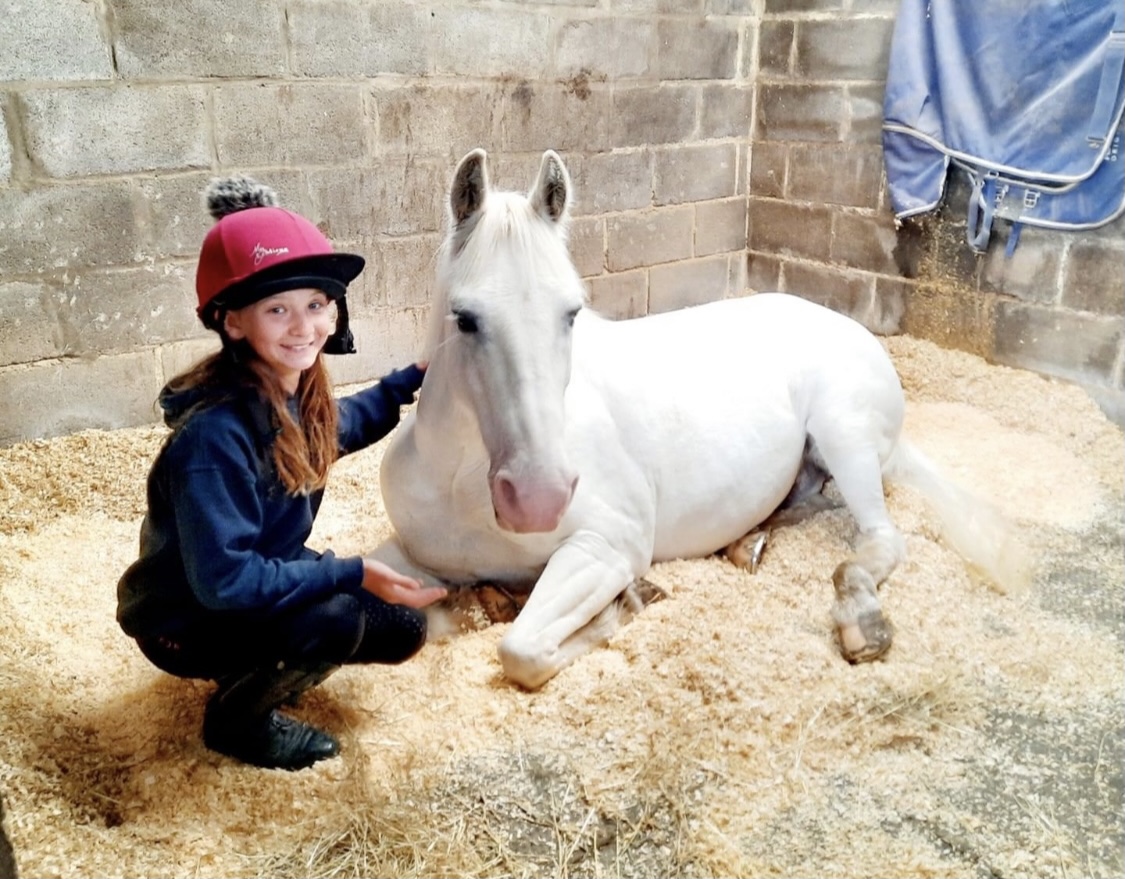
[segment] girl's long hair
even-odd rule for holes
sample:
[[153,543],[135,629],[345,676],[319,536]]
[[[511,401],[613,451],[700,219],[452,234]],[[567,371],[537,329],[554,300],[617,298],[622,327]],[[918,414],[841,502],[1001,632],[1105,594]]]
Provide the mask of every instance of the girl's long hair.
[[288,396],[272,370],[256,356],[248,344],[225,339],[222,349],[171,380],[167,388],[173,393],[199,391],[198,401],[181,415],[173,425],[174,431],[195,412],[236,396],[239,389],[254,389],[269,406],[273,425],[277,430],[272,447],[273,461],[279,480],[290,495],[306,494],[325,487],[330,467],[338,458],[338,412],[329,374],[320,353],[312,366],[301,374],[296,394],[297,418],[292,417],[288,404]]

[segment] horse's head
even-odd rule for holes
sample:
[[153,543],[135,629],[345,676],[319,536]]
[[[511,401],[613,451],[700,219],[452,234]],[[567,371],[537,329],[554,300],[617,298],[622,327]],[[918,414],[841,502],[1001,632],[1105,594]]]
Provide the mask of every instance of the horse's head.
[[547,532],[556,529],[573,497],[578,475],[566,458],[564,397],[571,373],[572,326],[584,302],[584,288],[568,253],[566,230],[572,182],[559,156],[552,151],[544,153],[536,180],[527,195],[491,189],[484,150],[470,152],[457,166],[448,200],[449,228],[440,256],[437,308],[445,311],[435,350],[457,403],[472,409],[490,460],[488,478],[497,524],[513,532]]

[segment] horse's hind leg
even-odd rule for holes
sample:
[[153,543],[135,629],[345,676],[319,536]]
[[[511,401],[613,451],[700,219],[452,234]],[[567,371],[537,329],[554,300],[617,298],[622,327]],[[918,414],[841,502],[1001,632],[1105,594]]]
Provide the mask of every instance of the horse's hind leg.
[[[879,562],[888,555],[886,540],[880,535],[861,535],[854,556],[838,565],[833,574],[833,580],[836,598],[832,610],[842,655],[851,663],[870,661],[879,658],[890,648],[893,638],[893,629],[883,613],[877,597],[877,587],[883,582],[870,572],[880,567]],[[877,564],[869,563],[873,555]]]
[[776,528],[797,524],[819,512],[837,507],[837,503],[821,493],[828,475],[810,440],[806,444],[805,451],[798,474],[789,493],[779,506],[769,517],[750,532],[731,543],[722,551],[727,559],[734,564],[755,573],[770,533]]
[[844,442],[818,441],[818,450],[846,505],[855,517],[859,531],[854,554],[839,565],[833,575],[836,598],[832,610],[842,654],[850,662],[870,661],[882,656],[891,646],[894,631],[883,615],[876,591],[906,556],[904,541],[887,514],[883,488],[880,457],[873,445],[854,445],[844,437]]

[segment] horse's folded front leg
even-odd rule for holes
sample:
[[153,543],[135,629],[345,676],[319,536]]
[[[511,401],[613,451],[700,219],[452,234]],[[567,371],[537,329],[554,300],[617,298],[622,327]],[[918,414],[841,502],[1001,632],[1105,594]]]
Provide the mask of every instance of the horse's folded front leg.
[[615,599],[637,576],[625,556],[597,534],[585,530],[570,537],[551,557],[524,607],[500,643],[499,652],[505,676],[528,689],[537,689],[577,658],[595,647],[605,644],[618,626],[621,609]]

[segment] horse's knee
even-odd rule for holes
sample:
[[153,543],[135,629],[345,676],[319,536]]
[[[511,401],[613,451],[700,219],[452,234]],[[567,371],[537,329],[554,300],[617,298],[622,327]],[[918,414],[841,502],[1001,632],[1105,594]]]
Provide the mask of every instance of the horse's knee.
[[606,644],[619,625],[626,609],[621,602],[614,601],[601,610],[591,621],[573,633],[557,646],[544,646],[541,632],[521,629],[517,621],[500,642],[499,655],[506,678],[530,690],[538,689],[577,658],[595,647]]
[[905,540],[899,531],[892,525],[886,525],[864,532],[857,542],[854,560],[871,575],[877,585],[882,584],[904,560],[906,555]]
[[516,629],[510,629],[501,641],[498,651],[504,674],[510,680],[526,689],[533,690],[540,688],[557,673],[558,669],[534,638],[523,637]]

